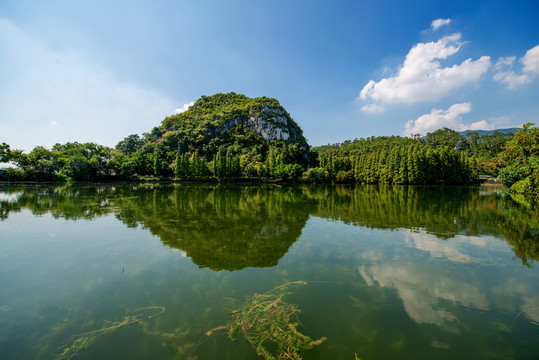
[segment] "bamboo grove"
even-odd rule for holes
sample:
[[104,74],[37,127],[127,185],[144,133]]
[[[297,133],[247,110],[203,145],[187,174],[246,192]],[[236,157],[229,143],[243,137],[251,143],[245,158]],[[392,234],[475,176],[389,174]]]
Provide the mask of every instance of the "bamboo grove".
[[473,157],[466,157],[466,155],[448,147],[433,149],[424,144],[417,143],[413,144],[395,146],[388,150],[379,148],[375,151],[357,156],[336,156],[333,152],[320,155],[319,161],[320,167],[315,170],[311,169],[305,174],[307,180],[309,173],[316,172],[318,177],[312,176],[314,182],[320,181],[325,177],[330,182],[348,183],[353,182],[364,184],[414,184],[418,185],[435,184],[464,184],[477,177],[477,160]]

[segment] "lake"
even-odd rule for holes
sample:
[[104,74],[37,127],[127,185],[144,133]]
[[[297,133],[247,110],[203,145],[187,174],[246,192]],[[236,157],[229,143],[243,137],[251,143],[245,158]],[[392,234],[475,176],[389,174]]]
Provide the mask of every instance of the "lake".
[[[539,208],[514,200],[499,188],[468,187],[211,185],[183,184],[103,184],[64,186],[0,185],[0,359],[259,359],[256,351],[240,332],[231,342],[224,330],[208,331],[231,323],[239,308],[284,284],[282,304],[296,305],[301,314],[291,319],[299,332],[313,339],[328,338],[320,344],[300,353],[303,359],[539,359]],[[267,348],[276,352],[275,343]]]

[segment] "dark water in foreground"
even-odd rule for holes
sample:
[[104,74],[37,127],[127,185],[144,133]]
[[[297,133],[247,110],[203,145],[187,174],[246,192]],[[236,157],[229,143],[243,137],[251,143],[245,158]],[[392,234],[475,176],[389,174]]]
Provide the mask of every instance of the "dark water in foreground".
[[[75,357],[81,359],[258,359],[256,353],[245,340],[230,342],[225,335],[206,337],[205,332],[230,320],[229,314],[240,302],[290,281],[307,281],[307,285],[292,285],[286,300],[300,307],[300,331],[314,338],[327,337],[325,343],[302,353],[304,359],[356,359],[421,359],[539,359],[539,209],[518,203],[496,189],[387,186],[340,187],[300,187],[191,185],[149,186],[129,184],[61,187],[0,185],[0,359],[51,359]],[[70,345],[71,351],[60,355]]]

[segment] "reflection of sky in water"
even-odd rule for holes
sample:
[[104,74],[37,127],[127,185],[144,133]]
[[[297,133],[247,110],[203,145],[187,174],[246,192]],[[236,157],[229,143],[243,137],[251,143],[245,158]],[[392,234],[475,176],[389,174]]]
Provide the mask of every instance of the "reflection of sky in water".
[[13,203],[17,202],[17,200],[21,194],[22,193],[17,193],[9,194],[2,192],[0,192],[0,202],[4,202]]
[[[450,332],[459,332],[462,325],[458,315],[451,310],[455,306],[446,306],[445,301],[469,308],[484,310],[503,309],[516,315],[520,312],[536,323],[539,323],[539,296],[537,286],[537,271],[521,271],[522,267],[517,261],[509,260],[512,256],[506,242],[491,236],[468,236],[458,235],[450,239],[443,240],[422,231],[413,231],[402,229],[403,241],[408,250],[393,256],[385,256],[383,252],[365,255],[366,264],[358,265],[358,271],[369,286],[376,285],[397,290],[399,296],[408,315],[418,323],[436,325]],[[422,256],[412,249],[416,249],[423,253],[428,253],[429,257]]]
[[369,268],[359,266],[359,272],[369,285],[377,284],[383,287],[390,287],[397,290],[408,315],[418,323],[433,324],[452,332],[459,332],[454,322],[458,320],[456,316],[446,310],[440,309],[441,305],[440,300],[457,301],[465,306],[487,309],[487,299],[477,288],[431,271],[427,272],[414,264],[401,264],[392,268],[386,264],[379,266],[375,265]]

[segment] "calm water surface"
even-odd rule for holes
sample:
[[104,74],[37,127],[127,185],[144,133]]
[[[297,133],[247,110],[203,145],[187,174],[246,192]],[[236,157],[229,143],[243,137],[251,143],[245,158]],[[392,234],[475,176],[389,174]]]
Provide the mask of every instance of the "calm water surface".
[[[301,331],[313,338],[328,337],[323,344],[301,354],[306,359],[384,359],[539,359],[539,209],[517,201],[496,189],[387,186],[335,187],[304,187],[185,185],[128,185],[44,186],[0,186],[0,359],[65,359],[74,354],[79,359],[258,359],[256,353],[245,340],[230,342],[225,335],[206,337],[205,332],[229,321],[229,312],[247,299],[291,281],[307,281],[306,285],[292,285],[286,300],[300,307]],[[82,338],[88,339],[76,352],[62,353]]]

